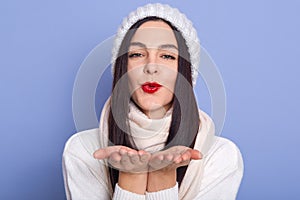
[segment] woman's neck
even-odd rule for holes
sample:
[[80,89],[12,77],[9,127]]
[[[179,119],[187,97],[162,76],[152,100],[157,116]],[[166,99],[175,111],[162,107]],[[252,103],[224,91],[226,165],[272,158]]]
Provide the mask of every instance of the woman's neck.
[[166,107],[161,107],[154,110],[150,110],[144,111],[142,112],[150,119],[159,119],[163,118],[168,110],[169,110],[170,106],[164,106]]
[[150,119],[159,119],[163,118],[172,106],[172,103],[169,104],[155,109],[149,110],[145,110],[141,109],[131,98],[131,102],[142,112]]

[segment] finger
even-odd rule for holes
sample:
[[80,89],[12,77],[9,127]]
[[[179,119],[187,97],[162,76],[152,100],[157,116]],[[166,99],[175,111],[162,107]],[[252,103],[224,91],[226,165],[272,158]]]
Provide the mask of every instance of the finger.
[[127,151],[128,153],[127,149],[123,148],[120,148],[119,151],[120,155],[123,155],[121,156],[126,155],[127,155]]
[[140,150],[137,152],[139,156],[146,155],[144,154],[149,154],[149,153],[143,150]]
[[197,160],[202,159],[202,155],[201,152],[198,152],[200,151],[193,149],[188,150],[190,151],[191,157],[190,159],[193,160],[191,159]]
[[178,154],[175,154],[173,158],[173,162],[177,164],[181,162],[182,160],[181,154],[177,153]]
[[164,156],[164,160],[168,161],[169,162],[173,161],[174,155],[173,155],[169,153]]
[[108,160],[109,163],[114,167],[119,169],[120,168],[120,164],[121,156],[119,153],[115,152],[113,153],[112,153]]
[[157,170],[163,168],[165,166],[163,162],[163,158],[164,156],[160,154],[156,155],[155,155],[150,158],[149,165],[152,169],[150,170]]
[[130,159],[127,152],[124,153],[123,151],[122,154],[120,150],[121,157],[121,161],[120,161],[123,166],[128,166],[130,163]]
[[191,159],[191,152],[189,151],[185,151],[187,152],[184,152],[181,156],[183,162]]
[[128,155],[130,159],[131,163],[136,164],[139,162],[139,157],[137,153],[133,152],[128,152]]
[[156,155],[152,156],[152,157],[150,161],[150,165],[153,167],[156,167],[161,165],[163,159],[163,155]]
[[164,167],[165,167],[175,162],[173,162],[173,157],[175,157],[171,154],[167,154],[165,155],[164,156],[164,157],[161,163],[161,166]]
[[145,152],[140,153],[139,151],[140,159],[140,161],[143,163],[147,162],[147,160],[148,162],[151,156],[149,153]]
[[121,146],[110,146],[108,147],[99,149],[93,153],[93,157],[97,159],[103,159],[107,158],[114,152],[118,151],[120,147]]
[[131,148],[125,146],[121,146],[120,149],[121,150],[124,152],[137,152],[137,151]]
[[180,158],[176,160],[175,165],[176,163],[177,167],[185,166],[189,164],[191,159],[191,153],[188,151],[184,152],[180,155]]

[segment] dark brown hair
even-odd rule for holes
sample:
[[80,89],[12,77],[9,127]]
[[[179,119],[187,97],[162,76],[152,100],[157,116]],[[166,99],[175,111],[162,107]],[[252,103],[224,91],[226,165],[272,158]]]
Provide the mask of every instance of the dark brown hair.
[[[173,104],[173,110],[171,123],[165,149],[178,145],[188,146],[188,147],[193,148],[200,123],[198,109],[193,90],[192,83],[190,56],[186,43],[180,32],[169,22],[163,19],[156,17],[147,17],[135,23],[126,34],[123,40],[120,48],[118,57],[115,63],[115,68],[112,91],[111,102],[111,106],[108,120],[110,145],[123,145],[135,149],[136,148],[129,133],[128,122],[128,107],[130,100],[130,96],[127,76],[126,75],[127,69],[128,55],[127,53],[130,42],[137,28],[147,21],[156,21],[161,20],[168,24],[172,29],[175,35],[178,45],[179,54],[178,61],[178,73],[175,85]],[[110,178],[113,190],[118,181],[119,171],[111,167],[109,167]],[[188,166],[177,168],[177,181],[180,186]],[[117,111],[119,113],[113,113],[113,110]]]

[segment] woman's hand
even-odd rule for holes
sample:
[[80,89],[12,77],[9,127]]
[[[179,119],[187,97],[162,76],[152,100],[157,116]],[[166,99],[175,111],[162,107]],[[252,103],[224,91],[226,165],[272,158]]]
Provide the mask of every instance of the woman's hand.
[[202,154],[197,150],[192,149],[184,146],[175,146],[166,150],[154,153],[149,161],[149,169],[147,187],[147,192],[154,192],[174,187],[176,183],[176,169],[179,167],[188,165],[191,160],[197,160],[202,158]]
[[152,155],[149,161],[149,167],[150,165],[149,171],[163,170],[164,171],[174,170],[178,168],[179,167],[188,165],[191,160],[198,160],[202,158],[202,154],[197,150],[193,149],[183,146],[175,146],[166,150],[157,152],[153,154]]
[[138,151],[135,150],[128,147],[117,145],[119,146],[112,146],[100,149],[94,152],[93,157],[100,160],[103,159],[107,159],[110,165],[118,170],[123,172],[136,173],[147,172],[148,170],[148,163],[151,156],[151,154],[142,150]]

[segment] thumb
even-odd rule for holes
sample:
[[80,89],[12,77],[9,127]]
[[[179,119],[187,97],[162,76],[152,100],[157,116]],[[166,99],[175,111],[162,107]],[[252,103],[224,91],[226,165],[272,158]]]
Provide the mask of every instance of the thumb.
[[198,160],[202,159],[203,156],[200,151],[193,149],[190,150],[191,155],[191,159]]

